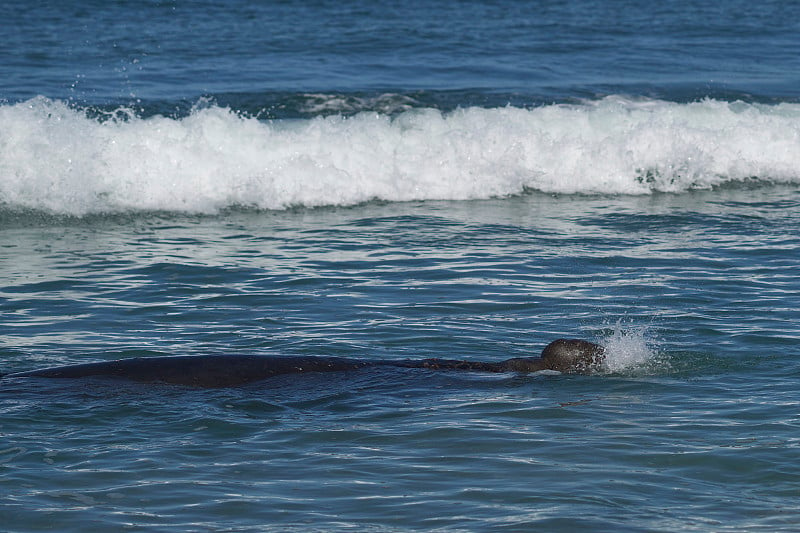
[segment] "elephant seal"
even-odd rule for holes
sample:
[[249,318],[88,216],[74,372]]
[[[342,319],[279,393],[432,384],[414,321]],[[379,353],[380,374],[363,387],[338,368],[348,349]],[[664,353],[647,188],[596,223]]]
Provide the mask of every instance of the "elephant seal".
[[492,372],[534,372],[544,370],[552,370],[567,373],[588,373],[598,368],[605,359],[603,346],[579,339],[559,339],[548,344],[539,358],[514,358],[499,362],[485,362],[442,359],[403,360],[393,361],[361,360],[335,357],[261,356],[230,355],[220,356],[173,356],[133,358],[102,362],[72,365],[1,375],[2,379],[31,377],[55,378],[112,377],[144,382],[160,382],[210,388],[235,386],[262,380],[277,375],[295,373],[355,370],[360,368],[383,366],[440,370],[466,370]]

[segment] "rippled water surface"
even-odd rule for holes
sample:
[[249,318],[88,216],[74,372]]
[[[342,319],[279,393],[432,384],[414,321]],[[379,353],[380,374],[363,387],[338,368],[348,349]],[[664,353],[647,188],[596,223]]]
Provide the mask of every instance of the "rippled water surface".
[[735,190],[642,197],[552,197],[538,194],[493,201],[390,204],[271,213],[235,211],[212,217],[150,215],[65,219],[12,217],[4,222],[2,256],[3,370],[155,354],[235,353],[340,355],[376,359],[442,356],[491,361],[534,353],[558,335],[590,337],[609,346],[609,370],[599,375],[493,375],[408,369],[377,369],[280,377],[239,388],[210,390],[110,381],[4,380],[0,394],[2,521],[9,529],[85,530],[88,520],[98,528],[221,530],[447,529],[790,530],[796,527],[798,398],[797,390],[798,194],[792,189]]

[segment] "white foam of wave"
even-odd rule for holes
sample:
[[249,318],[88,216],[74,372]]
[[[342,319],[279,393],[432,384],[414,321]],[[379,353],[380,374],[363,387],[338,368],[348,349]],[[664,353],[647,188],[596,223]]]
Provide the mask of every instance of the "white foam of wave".
[[581,105],[554,105],[536,108],[467,108],[444,114],[432,109],[406,111],[392,118],[375,112],[266,123],[214,105],[197,109],[184,118],[139,118],[123,109],[124,118],[96,119],[59,101],[42,98],[0,106],[0,204],[76,215],[134,210],[160,210],[212,213],[235,204],[276,210],[293,206],[351,205],[371,200],[473,199],[513,195],[529,189],[552,193],[646,194],[655,191],[681,192],[754,177],[775,182],[800,182],[800,104],[770,106],[709,100],[687,104],[611,97]]

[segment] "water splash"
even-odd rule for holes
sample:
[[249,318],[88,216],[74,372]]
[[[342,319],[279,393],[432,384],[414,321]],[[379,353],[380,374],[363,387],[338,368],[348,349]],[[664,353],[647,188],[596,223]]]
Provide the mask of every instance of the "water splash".
[[659,349],[649,326],[637,326],[625,325],[621,319],[614,325],[610,334],[599,342],[606,348],[606,366],[608,371],[614,373],[651,373],[662,372],[669,369],[669,362],[664,354]]

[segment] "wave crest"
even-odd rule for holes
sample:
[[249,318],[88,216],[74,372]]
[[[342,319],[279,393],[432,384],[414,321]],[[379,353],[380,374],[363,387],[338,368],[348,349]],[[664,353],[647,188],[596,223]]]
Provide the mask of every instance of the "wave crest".
[[185,118],[139,117],[126,108],[104,115],[41,97],[25,102],[0,106],[0,200],[5,206],[74,215],[147,210],[211,213],[236,205],[277,210],[293,206],[351,205],[375,199],[394,201],[438,199],[462,200],[516,195],[528,190],[565,194],[643,194],[713,188],[726,183],[756,179],[772,183],[800,182],[800,104],[765,105],[705,100],[688,104],[610,97],[581,104],[562,104],[531,108],[465,108],[446,113],[431,109],[413,109],[392,115],[370,112],[298,120],[264,121],[212,104],[197,107]]

